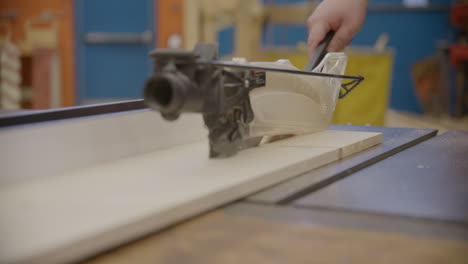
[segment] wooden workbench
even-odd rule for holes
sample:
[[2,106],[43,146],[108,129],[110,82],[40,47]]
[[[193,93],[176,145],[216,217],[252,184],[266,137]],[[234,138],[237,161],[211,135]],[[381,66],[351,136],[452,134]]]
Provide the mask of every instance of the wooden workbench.
[[[370,127],[351,127],[355,130],[384,132],[384,139],[380,146],[338,162],[315,170],[236,202],[98,256],[84,261],[88,263],[468,263],[468,133],[454,131],[434,138],[436,131],[428,130]],[[335,126],[334,129],[351,129],[347,127]]]

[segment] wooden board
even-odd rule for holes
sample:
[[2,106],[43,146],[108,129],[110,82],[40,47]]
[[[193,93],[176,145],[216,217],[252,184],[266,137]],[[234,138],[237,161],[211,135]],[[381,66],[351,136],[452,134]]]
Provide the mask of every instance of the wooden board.
[[204,141],[182,145],[125,158],[44,178],[21,182],[0,187],[0,245],[0,262],[58,263],[78,260],[158,230],[176,222],[246,196],[267,187],[339,159],[346,149],[357,152],[379,143],[382,137],[381,133],[324,131],[316,134],[293,138],[242,151],[229,159],[208,160],[208,144]]

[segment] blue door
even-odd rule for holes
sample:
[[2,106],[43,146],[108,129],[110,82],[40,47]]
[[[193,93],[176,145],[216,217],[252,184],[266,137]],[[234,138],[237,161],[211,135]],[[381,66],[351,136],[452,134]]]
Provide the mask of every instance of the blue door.
[[133,99],[142,97],[142,88],[152,69],[152,64],[148,55],[154,46],[154,0],[75,0],[76,24],[77,79],[78,83],[77,96],[79,104],[117,100]]

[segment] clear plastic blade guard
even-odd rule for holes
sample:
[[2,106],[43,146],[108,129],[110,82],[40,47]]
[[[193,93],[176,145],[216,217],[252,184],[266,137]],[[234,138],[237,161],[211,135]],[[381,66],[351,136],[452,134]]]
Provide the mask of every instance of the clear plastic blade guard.
[[[284,134],[302,134],[315,132],[327,129],[331,120],[337,102],[342,80],[338,78],[299,75],[275,72],[266,72],[266,86],[252,90],[250,93],[251,104],[254,112],[254,119],[250,124],[249,137],[281,135]],[[328,53],[321,62],[313,71],[318,72],[336,74],[344,74],[347,62],[347,56],[343,53]],[[279,60],[275,62],[249,62],[250,65],[291,69],[298,69],[289,62],[289,60]]]

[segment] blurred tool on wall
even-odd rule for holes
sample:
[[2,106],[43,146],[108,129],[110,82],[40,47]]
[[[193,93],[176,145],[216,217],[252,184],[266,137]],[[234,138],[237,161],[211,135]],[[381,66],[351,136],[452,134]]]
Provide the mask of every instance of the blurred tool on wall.
[[22,100],[21,81],[21,73],[20,52],[18,47],[13,43],[11,39],[12,27],[9,19],[3,19],[6,21],[0,21],[0,109],[20,109]]
[[0,13],[1,21],[8,21],[11,26],[11,42],[19,48],[21,71],[21,109],[44,109],[75,105],[75,76],[74,25],[73,0],[45,0],[41,1],[17,0],[15,1],[0,1]]
[[438,47],[439,51],[437,54],[420,60],[413,64],[411,68],[411,71],[414,84],[416,95],[421,106],[424,114],[438,117],[439,116],[448,115],[450,112],[450,89],[451,83],[448,76],[448,55],[447,50],[448,44],[441,42]]
[[454,92],[452,97],[454,102],[452,112],[455,117],[461,117],[468,114],[468,1],[459,1],[451,6],[451,23],[456,26],[458,30],[456,41],[450,49],[450,60],[453,67],[455,67],[456,74],[454,86]]
[[[24,25],[24,32],[25,38],[20,45],[26,66],[31,68],[30,73],[30,77],[31,83],[25,83],[26,87],[30,85],[30,90],[25,89],[26,93],[31,100],[31,107],[34,109],[43,109],[60,107],[61,103],[61,82],[60,78],[61,74],[60,59],[60,55],[58,51],[58,34],[60,13],[55,12],[48,10],[44,10],[40,15],[27,19]],[[30,63],[26,62],[30,59]]]

